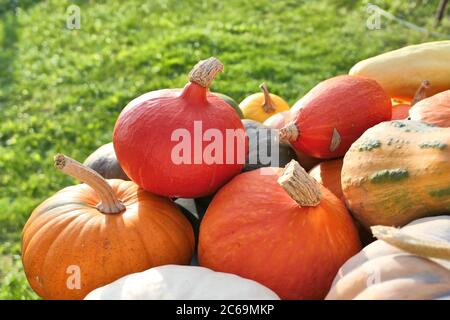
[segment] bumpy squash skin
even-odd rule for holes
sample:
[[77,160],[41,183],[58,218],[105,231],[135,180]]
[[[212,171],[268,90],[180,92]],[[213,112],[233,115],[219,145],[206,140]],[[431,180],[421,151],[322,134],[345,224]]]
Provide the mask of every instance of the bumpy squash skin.
[[374,225],[402,226],[418,218],[450,212],[450,129],[431,126],[421,122],[404,120],[384,122],[366,131],[351,147],[345,156],[342,171],[342,189],[348,206],[358,220],[366,227]]
[[[412,120],[422,121],[431,124],[442,127],[450,127],[450,89],[425,99],[421,100],[410,109],[409,113]],[[449,77],[450,79],[450,72]]]
[[[449,261],[440,260],[440,263],[405,252],[390,245],[383,241],[379,240],[367,246],[359,253],[347,261],[341,268],[333,281],[333,285],[326,298],[328,300],[345,300],[354,299],[359,300],[363,299],[377,300],[398,299],[402,300],[411,299],[417,300],[450,299],[450,265]],[[401,229],[408,234],[450,243],[450,216],[438,216],[419,219]]]
[[88,156],[84,162],[84,164],[97,172],[106,179],[115,179],[130,180],[123,170],[118,161],[114,149],[112,142],[102,146],[95,150],[92,154]]
[[413,98],[419,83],[426,79],[430,81],[431,85],[427,95],[432,95],[450,89],[450,40],[442,41],[432,42],[409,46],[382,54],[359,62],[351,68],[349,74],[364,76],[376,80],[386,91],[391,97],[407,101],[411,101]]

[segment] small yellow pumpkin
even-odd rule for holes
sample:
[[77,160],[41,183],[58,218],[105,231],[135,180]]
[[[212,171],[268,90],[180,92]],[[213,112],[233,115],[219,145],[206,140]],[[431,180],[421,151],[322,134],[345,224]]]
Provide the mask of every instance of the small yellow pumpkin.
[[257,121],[262,123],[271,116],[280,112],[287,111],[290,109],[288,103],[278,96],[270,93],[266,84],[263,83],[259,86],[263,93],[256,93],[249,96],[242,101],[239,106],[243,114],[245,119],[249,119]]

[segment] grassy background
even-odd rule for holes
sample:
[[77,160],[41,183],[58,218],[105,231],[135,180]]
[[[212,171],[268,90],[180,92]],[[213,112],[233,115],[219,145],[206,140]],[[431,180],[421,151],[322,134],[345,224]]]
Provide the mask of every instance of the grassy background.
[[[319,81],[346,72],[355,62],[373,55],[409,44],[442,39],[412,30],[382,18],[381,30],[367,30],[366,1],[233,0],[145,1],[36,1],[0,0],[0,299],[33,299],[37,297],[28,286],[20,263],[20,232],[33,207],[58,190],[75,182],[52,169],[52,157],[57,152],[63,152],[81,161],[95,148],[111,140],[111,132],[117,115],[127,102],[138,95],[151,90],[185,85],[187,72],[198,60],[214,55],[225,63],[225,72],[213,83],[213,90],[225,93],[239,100],[256,91],[260,82],[266,81],[272,92],[279,94],[292,104]],[[431,29],[438,1],[373,0],[375,4],[403,19]],[[81,30],[66,29],[66,8],[74,2],[81,8]],[[450,35],[450,24],[448,17],[437,31]]]

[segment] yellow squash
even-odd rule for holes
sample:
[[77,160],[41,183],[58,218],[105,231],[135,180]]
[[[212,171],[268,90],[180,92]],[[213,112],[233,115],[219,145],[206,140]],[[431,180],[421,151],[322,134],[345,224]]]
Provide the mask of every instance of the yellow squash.
[[377,81],[392,98],[409,101],[412,100],[419,84],[424,80],[429,80],[431,85],[427,92],[428,96],[450,89],[450,40],[446,40],[413,45],[379,55],[359,62],[351,68],[349,74],[363,76],[371,78]]
[[239,106],[243,114],[245,119],[249,119],[257,121],[263,123],[267,119],[273,115],[277,113],[289,110],[289,104],[280,97],[274,94],[269,93],[267,86],[263,82],[260,86],[262,93],[256,93],[249,96],[242,101]]

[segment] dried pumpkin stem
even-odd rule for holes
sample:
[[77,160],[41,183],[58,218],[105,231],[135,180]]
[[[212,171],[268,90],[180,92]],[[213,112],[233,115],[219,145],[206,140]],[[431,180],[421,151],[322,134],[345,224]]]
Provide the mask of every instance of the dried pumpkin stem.
[[71,158],[61,154],[57,154],[54,158],[55,167],[64,173],[80,181],[85,183],[95,190],[101,201],[97,206],[97,209],[103,213],[108,214],[119,213],[125,210],[125,206],[120,201],[107,181],[95,171]]
[[426,98],[426,91],[429,87],[430,86],[430,82],[428,80],[424,80],[421,84],[417,90],[411,103],[411,107],[412,106],[418,102]]
[[322,197],[322,193],[320,188],[320,184],[303,169],[297,161],[291,160],[284,169],[282,175],[278,179],[278,183],[289,195],[293,199],[301,206],[317,206],[320,202]]
[[296,124],[295,123],[292,123],[288,124],[279,130],[279,134],[280,140],[288,142],[293,142],[297,140],[300,134],[300,132]]
[[211,57],[205,60],[202,60],[195,65],[192,70],[189,74],[189,81],[194,82],[206,88],[208,88],[211,84],[214,79],[219,72],[223,71],[224,67],[220,60],[214,57]]
[[262,106],[264,111],[267,113],[272,113],[276,111],[276,106],[271,97],[267,86],[265,83],[261,83],[259,87],[263,92],[264,96],[264,101]]
[[410,235],[400,229],[394,227],[382,226],[374,226],[370,228],[375,237],[388,243],[389,244],[394,246],[409,253],[428,258],[434,258],[450,260],[450,245],[448,242],[424,239]]

